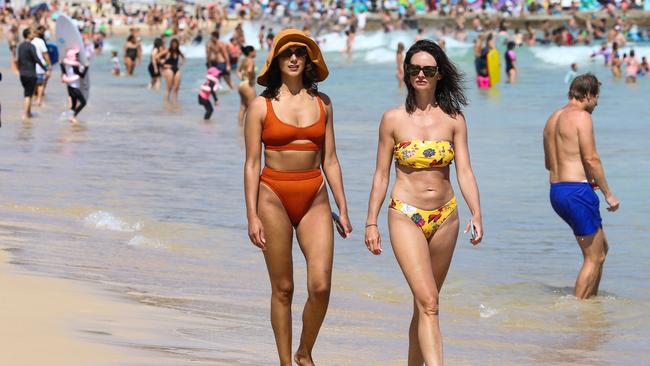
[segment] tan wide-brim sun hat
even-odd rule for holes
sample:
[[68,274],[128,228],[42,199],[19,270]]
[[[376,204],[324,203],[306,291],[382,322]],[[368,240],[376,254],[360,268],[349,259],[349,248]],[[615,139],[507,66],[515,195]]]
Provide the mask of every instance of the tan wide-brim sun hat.
[[269,69],[274,59],[285,50],[294,46],[303,46],[307,48],[307,52],[316,72],[317,77],[316,81],[319,82],[325,80],[329,74],[329,72],[321,53],[320,49],[314,40],[305,35],[303,32],[297,29],[290,28],[279,32],[275,38],[271,49],[269,53],[265,64],[257,79],[257,83],[263,86],[268,86],[269,80]]

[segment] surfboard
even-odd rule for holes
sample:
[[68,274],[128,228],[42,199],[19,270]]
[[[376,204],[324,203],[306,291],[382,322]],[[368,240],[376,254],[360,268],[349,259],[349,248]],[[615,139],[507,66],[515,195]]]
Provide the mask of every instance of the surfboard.
[[[87,64],[89,60],[83,41],[83,39],[75,22],[71,18],[66,15],[60,14],[56,20],[56,42],[59,52],[59,59],[60,63],[64,59],[68,49],[75,48],[79,49],[79,60],[81,64]],[[89,97],[90,81],[89,76],[90,72],[87,72],[80,82],[80,88],[87,101]]]
[[488,73],[490,81],[490,86],[494,86],[496,84],[500,81],[500,57],[499,53],[496,48],[494,48],[488,52],[487,57],[488,69]]

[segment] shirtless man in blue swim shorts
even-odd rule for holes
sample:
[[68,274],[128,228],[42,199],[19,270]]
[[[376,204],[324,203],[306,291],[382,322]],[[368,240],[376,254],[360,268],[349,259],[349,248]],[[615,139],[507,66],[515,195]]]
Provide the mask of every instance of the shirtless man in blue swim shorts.
[[620,201],[614,196],[607,183],[602,164],[596,149],[591,115],[598,102],[600,83],[593,74],[588,73],[578,76],[572,81],[568,95],[569,103],[552,114],[547,121],[543,134],[546,170],[549,170],[551,204],[556,213],[571,227],[583,254],[584,261],[575,283],[575,296],[582,299],[597,295],[603,266],[608,249],[607,239],[602,228],[602,221],[599,210],[599,199],[593,190],[600,189],[604,196],[610,212],[616,211],[619,207]]

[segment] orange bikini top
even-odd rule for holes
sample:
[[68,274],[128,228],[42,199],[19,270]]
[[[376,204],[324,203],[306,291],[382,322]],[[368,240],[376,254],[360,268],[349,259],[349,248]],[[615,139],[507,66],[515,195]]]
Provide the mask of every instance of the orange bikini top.
[[[312,151],[320,150],[324,142],[325,134],[326,115],[321,97],[317,96],[319,107],[319,117],[316,122],[305,127],[297,127],[283,122],[278,118],[273,109],[272,103],[270,98],[266,98],[267,112],[263,123],[262,140],[267,150],[289,150]],[[298,140],[308,140],[311,142],[305,143],[292,143]]]

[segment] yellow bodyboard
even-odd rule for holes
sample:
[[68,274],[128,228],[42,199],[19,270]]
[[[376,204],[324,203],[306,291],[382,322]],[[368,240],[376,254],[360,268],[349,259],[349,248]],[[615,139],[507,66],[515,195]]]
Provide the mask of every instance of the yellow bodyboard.
[[496,48],[494,48],[488,52],[487,57],[488,73],[490,81],[490,86],[494,86],[496,84],[500,81],[500,57],[499,53]]

